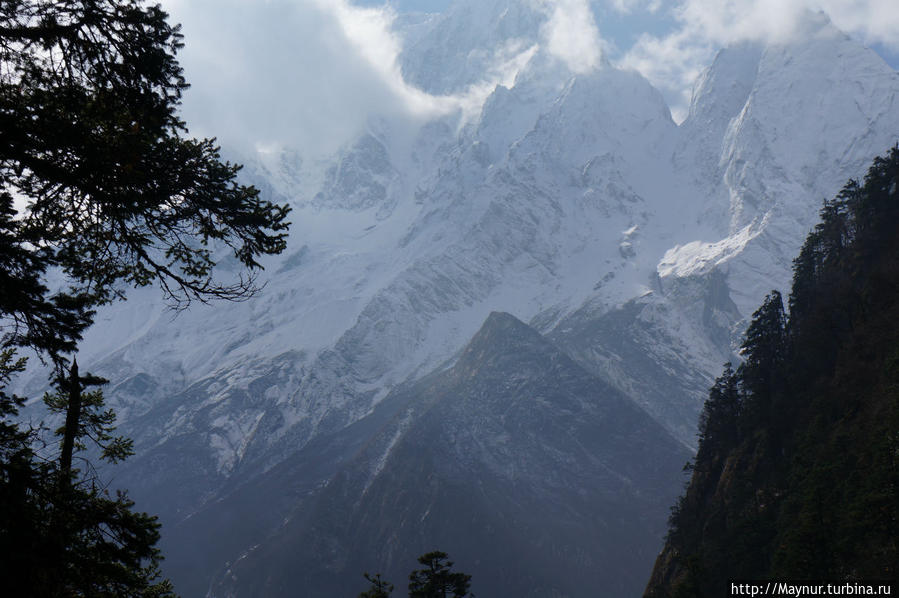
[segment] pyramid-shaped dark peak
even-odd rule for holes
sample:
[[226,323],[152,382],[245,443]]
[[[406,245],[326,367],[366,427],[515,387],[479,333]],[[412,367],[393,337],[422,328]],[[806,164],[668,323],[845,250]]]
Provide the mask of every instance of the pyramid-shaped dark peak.
[[520,327],[529,329],[529,326],[508,312],[496,311],[492,311],[485,320],[482,329],[493,328],[497,327],[510,328]]
[[535,330],[514,316],[506,312],[492,311],[470,342],[469,347],[488,341],[492,342],[499,337],[517,338],[521,340],[529,340],[533,342],[548,342]]
[[457,368],[480,367],[488,363],[498,365],[509,359],[521,360],[531,358],[546,362],[548,357],[560,353],[558,349],[538,332],[511,314],[495,311],[488,316],[480,329],[464,349],[456,366]]

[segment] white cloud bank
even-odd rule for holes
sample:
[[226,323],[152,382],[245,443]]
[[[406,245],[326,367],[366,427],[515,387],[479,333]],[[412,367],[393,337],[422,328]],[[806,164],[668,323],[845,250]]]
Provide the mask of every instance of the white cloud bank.
[[585,72],[599,65],[603,45],[587,0],[530,0],[547,16],[538,40],[508,48],[496,48],[495,64],[483,74],[483,81],[454,96],[433,96],[405,82],[399,64],[402,42],[394,29],[395,13],[387,3],[379,7],[359,7],[346,0],[162,0],[173,21],[182,23],[186,44],[179,57],[192,88],[186,95],[183,112],[194,136],[217,136],[223,145],[240,148],[289,145],[310,156],[330,153],[360,133],[372,117],[418,122],[448,113],[475,114],[496,84],[511,85],[515,76],[541,46],[576,72]]
[[544,2],[542,7],[550,16],[541,29],[541,36],[548,52],[563,61],[573,73],[587,72],[597,67],[602,57],[602,41],[592,12],[587,0],[553,0]]
[[164,5],[174,21],[182,23],[186,44],[179,57],[192,86],[185,98],[184,115],[194,135],[217,135],[224,144],[239,147],[286,144],[312,154],[329,153],[360,132],[373,112],[388,117],[409,113],[420,114],[441,108],[438,102],[404,83],[396,61],[401,45],[391,31],[393,15],[389,8],[354,8],[344,0],[166,0]]
[[[185,97],[184,116],[195,135],[218,136],[224,145],[241,147],[289,145],[308,155],[330,153],[359,134],[374,117],[415,123],[455,111],[473,115],[497,83],[508,85],[539,48],[556,57],[576,74],[596,68],[610,51],[597,26],[590,0],[517,0],[539,9],[545,17],[537,40],[521,40],[516,47],[496,48],[496,64],[484,74],[482,82],[455,96],[433,96],[405,82],[399,64],[402,42],[394,28],[396,15],[388,4],[368,9],[354,5],[350,0],[163,0],[163,5],[184,28],[186,45],[180,57],[192,88]],[[619,64],[640,71],[665,94],[676,117],[684,115],[694,80],[721,46],[743,40],[775,40],[794,34],[810,10],[824,10],[837,27],[868,42],[878,42],[899,51],[899,0],[677,0],[592,0],[594,7],[600,4],[628,15],[652,14],[673,24],[670,33],[661,36],[641,35],[630,49],[625,48]]]
[[[813,13],[824,12],[837,28],[868,43],[877,43],[899,50],[899,3],[895,0],[682,0],[667,7],[677,26],[673,32],[664,36],[642,35],[622,59],[623,65],[640,71],[667,96],[676,117],[685,115],[692,84],[703,67],[708,66],[717,48],[741,41],[777,42],[786,40],[800,31]],[[622,10],[632,10],[641,0],[611,0]]]
[[700,37],[720,43],[725,43],[750,39],[782,39],[791,35],[801,28],[807,13],[823,11],[840,30],[857,35],[869,42],[879,42],[899,48],[899,4],[894,0],[690,0],[681,3],[677,9],[678,19],[688,28]]

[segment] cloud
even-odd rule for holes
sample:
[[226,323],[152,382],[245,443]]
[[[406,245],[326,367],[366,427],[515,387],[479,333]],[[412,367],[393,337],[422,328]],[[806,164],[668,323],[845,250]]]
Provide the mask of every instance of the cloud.
[[[837,28],[868,43],[880,43],[891,48],[899,48],[899,13],[894,0],[682,0],[668,9],[677,24],[673,32],[664,36],[642,35],[621,60],[622,65],[639,71],[661,90],[668,101],[677,120],[686,114],[693,82],[698,73],[711,62],[715,52],[722,46],[743,41],[777,42],[786,40],[802,30],[814,13],[824,12]],[[620,4],[626,8],[640,0],[610,0],[616,5]]]
[[651,13],[655,13],[662,8],[663,4],[662,0],[608,0],[611,7],[618,12],[625,14],[634,12],[640,9],[643,9]]
[[401,103],[411,114],[427,117],[453,109],[451,99],[432,96],[406,83],[403,78],[398,59],[402,49],[401,41],[392,29],[395,14],[387,4],[379,8],[364,8],[350,5],[346,0],[314,0],[325,14],[330,11],[336,19],[347,43],[356,49],[358,55],[366,61],[374,73],[378,74],[380,80]]
[[[495,50],[492,68],[486,68],[479,83],[456,95],[434,96],[404,81],[400,66],[403,41],[395,27],[396,15],[388,2],[375,8],[355,6],[351,0],[162,0],[176,22],[183,22],[186,45],[180,57],[192,88],[186,93],[183,114],[195,136],[218,136],[222,144],[244,150],[259,146],[292,146],[305,155],[327,155],[354,138],[375,118],[413,124],[446,114],[474,115],[497,83],[508,85],[538,50],[554,55],[575,73],[589,71],[614,52],[600,34],[589,0],[523,0],[543,14],[537,39],[518,40]],[[771,40],[790,36],[802,23],[807,10],[824,10],[838,27],[861,39],[899,49],[899,14],[892,0],[681,0],[664,4],[656,0],[601,0],[616,13],[628,15],[627,23],[641,23],[641,15],[653,14],[653,22],[666,21],[665,33],[640,35],[630,48],[625,47],[619,64],[640,71],[664,93],[676,118],[685,115],[693,82],[720,46],[746,39]]]
[[394,16],[390,8],[356,8],[344,0],[166,0],[164,6],[174,21],[182,23],[186,44],[179,57],[192,88],[186,93],[183,114],[194,135],[219,137],[223,145],[244,149],[260,145],[289,145],[308,155],[327,155],[360,133],[374,113],[386,118],[426,115],[451,108],[448,103],[404,84],[397,62],[402,45],[391,29]]
[[621,62],[625,68],[631,68],[639,72],[658,88],[668,102],[674,119],[679,122],[685,118],[689,105],[692,87],[701,72],[708,64],[714,50],[710,44],[695,43],[684,30],[668,36],[658,37],[645,34],[640,36],[634,46],[624,57]]
[[899,11],[894,0],[689,0],[680,4],[678,18],[692,32],[706,39],[722,43],[746,40],[778,41],[788,38],[801,29],[809,13],[825,12],[836,27],[847,33],[857,35],[869,42],[879,42],[899,49]]
[[895,51],[899,51],[899,7],[894,0],[857,0],[849,1],[827,0],[820,3],[821,7],[830,17],[836,26],[844,31],[857,34],[868,43],[879,43]]
[[717,44],[724,44],[747,40],[755,40],[774,41],[786,39],[796,29],[799,19],[806,9],[797,2],[786,0],[727,0],[723,1],[703,0],[689,0],[681,5],[677,11],[678,19],[695,40],[701,43],[711,42]]
[[582,73],[594,69],[600,62],[602,55],[602,41],[592,12],[587,0],[544,0],[542,7],[550,16],[541,28],[541,36],[548,52],[563,61],[573,73]]
[[[396,14],[387,3],[378,7],[359,7],[346,0],[162,0],[173,21],[183,24],[185,46],[178,58],[192,87],[186,94],[182,113],[194,136],[218,136],[221,145],[242,151],[290,146],[306,156],[326,156],[357,137],[374,118],[412,125],[443,115],[458,113],[462,119],[477,113],[484,100],[497,84],[509,85],[537,49],[518,42],[496,50],[493,63],[479,83],[456,95],[435,96],[405,82],[400,67],[402,40],[394,28]],[[564,40],[554,39],[558,52],[567,56]],[[590,40],[577,38],[581,50]],[[584,57],[569,56],[570,61],[583,61]],[[566,0],[564,4],[582,4]]]

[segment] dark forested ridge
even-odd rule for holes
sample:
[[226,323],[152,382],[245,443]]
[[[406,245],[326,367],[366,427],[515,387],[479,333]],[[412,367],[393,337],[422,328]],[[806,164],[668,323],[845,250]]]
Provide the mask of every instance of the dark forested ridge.
[[687,491],[672,510],[669,535],[646,589],[646,597],[725,595],[729,578],[837,579],[841,580],[894,579],[899,575],[899,292],[899,148],[893,148],[886,157],[875,159],[863,183],[851,181],[821,209],[821,221],[809,235],[796,261],[787,317],[780,294],[773,291],[753,317],[742,346],[744,361],[735,371],[728,365],[712,389],[700,419],[700,442]]

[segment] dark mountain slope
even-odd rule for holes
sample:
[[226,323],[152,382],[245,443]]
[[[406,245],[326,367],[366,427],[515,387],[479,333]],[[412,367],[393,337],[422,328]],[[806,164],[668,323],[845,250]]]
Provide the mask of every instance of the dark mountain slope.
[[745,361],[736,372],[727,369],[710,393],[700,424],[701,439],[689,488],[673,512],[668,539],[648,585],[646,596],[726,596],[728,578],[768,578],[857,580],[899,578],[899,292],[899,149],[893,149],[888,157],[876,159],[862,186],[852,180],[834,200],[825,203],[819,223],[796,259],[788,320],[778,294],[773,293],[756,313],[743,345]]
[[535,331],[508,314],[492,313],[452,368],[434,374],[384,400],[395,408],[395,418],[377,432],[304,508],[222,575],[215,595],[260,596],[353,596],[364,584],[362,571],[378,571],[402,589],[418,554],[437,548],[449,552],[460,569],[474,576],[473,591],[484,596],[632,596],[640,591],[664,526],[665,505],[676,492],[687,450],[631,401],[584,370]]

